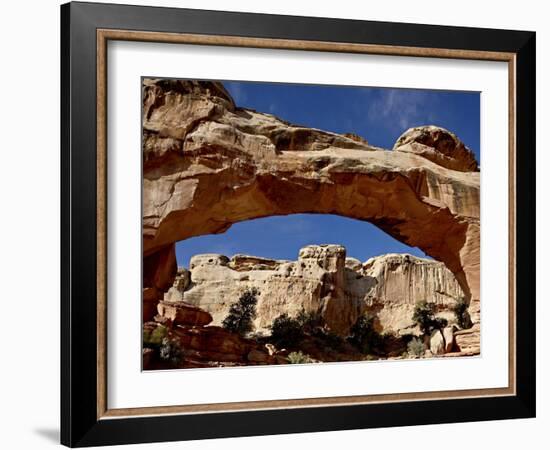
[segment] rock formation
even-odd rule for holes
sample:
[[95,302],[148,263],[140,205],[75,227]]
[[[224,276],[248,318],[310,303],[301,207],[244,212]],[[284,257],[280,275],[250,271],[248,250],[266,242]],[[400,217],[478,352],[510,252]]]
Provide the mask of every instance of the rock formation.
[[145,322],[143,329],[144,337],[150,338],[156,332],[161,331],[162,339],[167,338],[169,342],[176,343],[181,352],[175,364],[168,361],[162,361],[151,347],[145,347],[143,351],[143,366],[145,370],[175,368],[186,368],[265,364],[287,364],[286,353],[278,351],[268,344],[264,345],[253,340],[244,338],[237,334],[228,331],[218,326],[209,325],[212,319],[209,314],[191,305],[181,302],[172,303],[168,309],[166,303],[162,302],[158,306],[158,314],[153,321]]
[[420,155],[441,166],[454,170],[465,172],[480,171],[473,152],[466,147],[458,137],[449,131],[439,127],[433,126],[422,126],[409,129],[399,137],[394,146],[393,151],[408,152]]
[[[365,140],[352,135],[342,135],[290,124],[271,115],[237,107],[220,83],[171,80],[145,80],[143,87],[143,180],[144,320],[151,320],[156,305],[176,274],[177,269],[173,251],[175,242],[195,236],[224,232],[234,223],[254,218],[295,213],[331,213],[371,222],[405,244],[418,247],[435,259],[444,263],[455,276],[464,293],[474,325],[461,339],[475,351],[479,351],[479,175],[469,152],[455,136],[445,130],[426,127],[409,131],[398,140],[394,152],[374,147]],[[346,295],[335,291],[325,307],[339,309]],[[344,317],[338,328],[349,322],[349,317]],[[337,276],[338,268],[331,266],[330,270]]]
[[229,308],[245,290],[255,288],[259,291],[255,327],[257,332],[266,333],[275,318],[284,313],[294,317],[302,310],[320,315],[331,331],[345,337],[358,317],[368,312],[377,317],[378,332],[416,333],[412,317],[415,305],[419,301],[426,300],[437,304],[438,315],[452,322],[456,319],[451,309],[464,294],[453,274],[440,262],[404,254],[390,254],[370,259],[364,263],[352,258],[346,258],[346,250],[340,245],[315,245],[300,249],[298,261],[280,261],[243,255],[235,255],[230,259],[225,256],[216,254],[196,255],[191,259],[190,270],[180,268],[173,286],[165,293],[162,305],[180,301],[201,308],[212,315],[214,325],[220,325],[228,313]]
[[[297,261],[275,260],[245,255],[236,255],[231,258],[217,254],[196,255],[191,260],[190,269],[180,268],[172,285],[157,304],[154,321],[144,322],[144,369],[188,368],[270,364],[288,364],[291,351],[305,352],[310,360],[317,362],[364,360],[367,356],[347,338],[358,318],[367,312],[375,318],[375,330],[380,337],[375,358],[395,358],[412,357],[403,352],[414,334],[423,337],[426,357],[476,354],[467,345],[464,350],[456,343],[459,338],[465,343],[463,331],[457,327],[453,306],[464,295],[453,274],[440,262],[404,254],[389,254],[370,259],[364,263],[347,257],[344,247],[337,245],[311,245],[301,249]],[[258,292],[253,334],[244,337],[221,326],[232,304],[248,289]],[[306,317],[316,318],[308,333],[290,350],[276,345],[269,326],[282,314],[298,317],[303,313],[314,313]],[[426,299],[436,304],[437,316],[447,318],[450,325],[423,335],[412,319],[415,303]],[[170,356],[171,346],[178,347],[177,357]]]

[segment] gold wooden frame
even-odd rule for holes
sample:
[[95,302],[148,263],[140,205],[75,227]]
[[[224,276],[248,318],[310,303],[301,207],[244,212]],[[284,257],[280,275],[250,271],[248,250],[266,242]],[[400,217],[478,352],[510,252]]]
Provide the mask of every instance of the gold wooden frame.
[[[97,355],[97,419],[104,419],[120,417],[177,414],[215,413],[247,410],[280,409],[361,404],[482,397],[511,396],[516,395],[516,300],[515,296],[516,276],[515,260],[516,248],[515,226],[516,220],[515,140],[516,118],[516,57],[515,53],[362,44],[254,38],[227,36],[150,32],[107,29],[97,29]],[[374,54],[398,56],[483,60],[507,62],[509,77],[509,207],[509,294],[508,387],[504,388],[438,391],[414,393],[370,395],[278,400],[150,407],[109,409],[107,403],[107,304],[106,291],[107,257],[106,183],[107,165],[107,119],[106,115],[107,101],[107,44],[109,40],[153,42],[295,50]]]

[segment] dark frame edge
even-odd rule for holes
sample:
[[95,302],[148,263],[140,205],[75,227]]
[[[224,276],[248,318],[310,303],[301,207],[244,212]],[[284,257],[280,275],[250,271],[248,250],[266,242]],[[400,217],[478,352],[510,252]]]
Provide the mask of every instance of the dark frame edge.
[[61,296],[61,309],[60,332],[61,347],[60,368],[60,390],[61,394],[60,403],[60,444],[71,446],[71,394],[70,381],[71,377],[70,360],[70,311],[70,179],[70,60],[70,28],[71,24],[70,17],[71,4],[63,4],[60,8],[60,24],[61,28],[60,37],[60,110],[61,114],[60,129],[61,144],[60,165],[61,181],[60,186],[61,198],[60,219],[61,223],[60,238],[61,246],[60,250],[61,270],[60,276]]
[[[95,59],[89,60],[86,56],[95,52],[95,19],[86,15],[91,4],[70,2],[60,5],[61,88],[60,93],[61,129],[61,286],[61,386],[60,443],[69,447],[79,447],[85,435],[97,425],[97,381],[96,364],[97,358],[96,301],[97,291],[95,286],[97,266],[96,243],[96,156],[95,151],[90,151],[90,143],[96,144]],[[94,74],[86,89],[75,80],[88,80],[90,69]],[[90,130],[90,121],[95,125]]]
[[382,428],[485,421],[527,418],[533,417],[533,412],[525,402],[517,396],[506,396],[487,399],[417,401],[405,403],[324,407],[316,408],[301,408],[286,410],[268,410],[189,415],[184,417],[176,415],[99,420],[74,446],[79,447],[143,443],[166,442],[220,438],[243,437],[318,432],[341,431],[359,429]]
[[516,333],[516,349],[523,349],[516,354],[516,383],[517,395],[528,410],[529,417],[536,417],[536,274],[535,270],[536,252],[536,224],[535,220],[536,200],[536,45],[536,32],[525,32],[526,38],[516,54],[516,198],[522,201],[516,201],[516,271],[516,299],[522,298],[523,302],[516,301],[516,327],[522,331]]

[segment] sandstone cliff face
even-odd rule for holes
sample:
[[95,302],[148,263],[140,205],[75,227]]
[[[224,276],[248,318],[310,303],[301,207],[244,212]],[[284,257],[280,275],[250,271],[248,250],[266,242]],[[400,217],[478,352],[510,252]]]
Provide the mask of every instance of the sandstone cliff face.
[[323,246],[309,246],[300,250],[298,261],[279,261],[236,254],[232,259],[216,254],[198,255],[192,258],[190,270],[180,269],[173,285],[164,296],[166,303],[182,301],[208,311],[212,316],[214,325],[220,325],[228,313],[229,308],[247,288],[257,288],[260,293],[257,306],[256,331],[268,333],[268,328],[276,317],[284,313],[295,316],[302,310],[320,314],[331,330],[345,336],[358,317],[368,311],[378,318],[377,326],[380,332],[415,332],[412,316],[416,301],[426,300],[438,304],[438,315],[453,322],[455,318],[450,308],[464,295],[454,276],[442,263],[409,255],[391,254],[369,259],[364,263],[346,256],[346,251],[342,246],[327,245]]
[[[379,318],[381,331],[389,330],[403,332],[409,332],[414,326],[411,319],[417,302],[425,301],[437,304],[438,317],[446,318],[451,323],[457,321],[452,309],[458,300],[464,297],[464,293],[453,274],[447,269],[443,263],[406,254],[389,254],[370,259],[364,263],[362,272],[365,277],[373,278],[375,282],[365,296],[359,291],[360,297],[364,298],[367,304],[367,309],[373,312]],[[349,290],[352,296],[357,295],[357,281],[349,283]]]
[[[165,289],[154,274],[176,274],[175,260],[170,257],[175,242],[194,236],[223,232],[236,222],[273,215],[311,212],[337,214],[371,222],[405,244],[416,246],[445,265],[455,276],[470,306],[470,314],[475,324],[469,342],[479,342],[479,215],[479,172],[469,153],[455,136],[445,130],[428,127],[408,133],[397,142],[394,152],[376,148],[357,136],[337,134],[290,124],[270,115],[237,107],[220,83],[171,80],[145,80],[143,88],[143,212],[144,294],[149,300],[149,308],[143,308],[145,321]],[[319,294],[327,311],[340,309],[343,301],[350,308],[334,328],[343,328],[357,312],[338,290],[329,296]],[[315,284],[316,275],[312,272],[309,282]]]

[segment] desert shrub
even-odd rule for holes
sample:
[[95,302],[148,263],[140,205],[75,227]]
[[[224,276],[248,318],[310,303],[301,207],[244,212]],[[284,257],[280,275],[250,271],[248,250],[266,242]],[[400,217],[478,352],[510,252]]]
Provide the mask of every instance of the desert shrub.
[[348,337],[348,341],[362,352],[362,353],[367,354],[379,349],[381,345],[381,337],[374,327],[374,323],[375,317],[367,314],[359,317],[355,324],[350,328],[350,336]]
[[291,352],[288,356],[287,358],[290,364],[301,364],[312,363],[315,361],[312,359],[307,355],[300,351],[296,351],[298,352]]
[[303,307],[296,317],[296,319],[304,329],[304,330],[311,331],[318,327],[322,327],[324,325],[324,321],[318,313],[312,311],[306,312]]
[[421,357],[425,354],[425,349],[424,344],[421,339],[415,337],[408,343],[407,347],[407,351],[408,355],[417,357]]
[[441,329],[446,327],[448,323],[446,319],[437,317],[435,315],[435,309],[436,305],[433,303],[429,303],[425,301],[421,301],[416,304],[412,319],[415,322],[420,326],[422,333],[427,334],[431,333],[434,329]]
[[285,313],[275,318],[270,328],[271,330],[271,340],[279,347],[297,347],[304,337],[304,331],[301,322],[296,318],[292,318]]
[[231,305],[227,317],[223,320],[222,325],[226,330],[243,335],[253,330],[253,321],[256,317],[256,312],[257,298],[259,291],[255,288],[247,290],[240,296],[239,300]]
[[166,337],[162,339],[161,344],[159,348],[159,356],[161,360],[167,361],[175,365],[179,362],[182,356],[182,350],[179,341]]
[[151,348],[160,346],[163,340],[167,335],[168,331],[166,327],[159,324],[153,331],[143,330],[143,346]]
[[412,320],[418,324],[420,328],[423,333],[428,333],[431,329],[433,320],[435,316],[435,304],[431,303],[427,303],[426,301],[421,301],[416,304],[413,315]]
[[143,347],[146,348],[153,349],[153,358],[168,362],[176,366],[180,361],[183,354],[179,341],[174,339],[169,336],[168,329],[162,325],[158,325],[154,330],[143,330]]
[[453,307],[453,311],[456,317],[457,322],[460,327],[464,329],[471,328],[473,324],[472,323],[468,310],[468,305],[465,301],[464,298],[460,298]]
[[448,323],[447,319],[438,317],[437,316],[434,320],[433,325],[433,329],[442,330],[446,327],[447,327]]
[[330,349],[338,351],[341,350],[344,344],[344,339],[340,336],[334,333],[329,331],[324,330],[316,336],[324,343],[324,345]]
[[328,350],[340,350],[345,341],[342,337],[331,331],[327,328],[324,319],[316,312],[306,312],[303,308],[296,317],[296,319],[300,324],[304,333],[315,337],[321,345],[325,346]]

